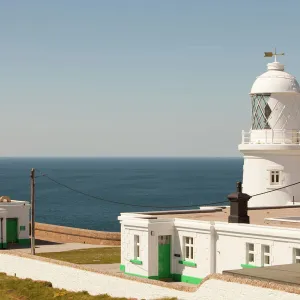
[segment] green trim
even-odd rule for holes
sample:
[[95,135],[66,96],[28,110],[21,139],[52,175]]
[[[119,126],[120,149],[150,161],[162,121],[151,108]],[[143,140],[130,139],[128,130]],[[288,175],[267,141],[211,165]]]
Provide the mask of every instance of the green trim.
[[196,263],[189,261],[181,260],[180,259],[179,264],[181,264],[191,267],[195,267],[198,265]]
[[31,245],[31,240],[29,239],[19,239],[18,242],[20,245],[28,246]]
[[125,265],[120,264],[120,270],[121,272],[125,272]]
[[[172,279],[175,281],[179,282],[183,282],[193,284],[199,284],[202,282],[203,278],[200,278],[188,276],[180,274],[171,274]],[[124,274],[141,278],[145,278],[154,280],[158,280],[161,279],[157,276],[146,276],[132,273],[128,273],[124,271]],[[125,270],[125,266],[120,264],[120,269],[122,272],[121,267],[121,266],[123,267],[124,266],[124,270]]]
[[141,265],[142,265],[142,261],[135,259],[131,259],[130,262],[134,264]]
[[257,268],[258,266],[247,264],[241,264],[241,267],[244,268]]
[[[31,244],[31,239],[18,239],[17,242],[17,244],[24,246],[30,246]],[[3,243],[3,248],[7,248],[8,244],[9,243]],[[0,244],[0,248],[2,248],[1,246],[1,242]]]
[[124,274],[132,276],[134,276],[142,278],[149,278],[147,276],[139,275],[140,274],[129,273],[125,272]]
[[180,274],[172,274],[172,277],[174,281],[180,282],[184,282],[194,284],[200,284],[202,282],[203,278],[200,278],[188,276]]
[[[5,241],[3,244],[2,242],[3,247],[0,248],[7,249],[7,243]],[[0,245],[1,245],[2,244],[0,244]]]
[[131,273],[127,273],[125,272],[124,274],[132,276],[140,277],[141,278],[145,278],[150,279],[157,280],[160,278],[157,276],[145,276],[137,274]]

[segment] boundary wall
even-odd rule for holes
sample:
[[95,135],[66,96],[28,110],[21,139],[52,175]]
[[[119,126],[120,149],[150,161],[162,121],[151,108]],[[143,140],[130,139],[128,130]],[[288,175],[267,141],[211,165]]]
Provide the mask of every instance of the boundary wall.
[[141,299],[154,299],[166,297],[176,297],[180,300],[213,300],[217,299],[230,300],[262,300],[300,300],[300,287],[294,287],[266,282],[262,282],[216,274],[205,279],[202,284],[194,287],[176,286],[176,284],[161,282],[155,280],[131,278],[123,274],[102,272],[92,271],[85,267],[40,257],[34,257],[30,255],[13,251],[0,251],[0,271],[12,276],[16,276],[20,278],[30,278],[34,280],[50,281],[55,288],[62,288],[71,291],[86,291],[92,295],[103,294],[108,294],[114,297],[123,297]]

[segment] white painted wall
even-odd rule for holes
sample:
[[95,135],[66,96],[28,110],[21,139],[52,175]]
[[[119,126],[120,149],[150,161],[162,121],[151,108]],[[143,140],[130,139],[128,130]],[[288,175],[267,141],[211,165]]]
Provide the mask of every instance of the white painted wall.
[[[160,220],[136,219],[130,219],[130,218],[123,221],[121,219],[121,264],[125,266],[125,272],[127,273],[136,274],[147,277],[152,276],[158,276],[158,236],[163,235],[173,235],[174,228],[172,219],[168,220],[158,219]],[[134,259],[134,235],[140,235],[140,260],[142,261],[142,265],[137,265],[129,261]]]
[[176,297],[180,300],[214,300],[218,299],[229,300],[262,300],[296,300],[300,299],[300,295],[264,288],[212,279],[205,282],[196,292],[190,293],[153,285],[106,275],[78,269],[67,266],[54,264],[47,262],[6,254],[0,253],[0,272],[4,272],[13,276],[15,275],[20,278],[30,278],[34,280],[41,280],[50,281],[55,288],[62,288],[71,291],[88,291],[91,295],[104,294],[108,294],[114,297],[122,297],[142,299],[155,299],[165,297]]
[[[149,261],[148,254],[148,220],[139,219],[134,222],[128,220],[125,227],[121,221],[121,264],[125,266],[126,273],[136,274],[148,277],[149,272],[149,268],[148,261]],[[140,260],[144,263],[141,265],[133,264],[130,260],[134,259],[134,235],[140,235]]]
[[[158,276],[158,248],[157,239],[158,235],[172,235],[171,258],[171,274],[179,274],[199,278],[203,278],[212,273],[221,273],[225,270],[242,269],[241,264],[247,264],[246,249],[246,243],[253,243],[255,246],[255,260],[254,265],[258,266],[262,266],[262,245],[270,245],[270,265],[288,264],[293,262],[293,248],[300,248],[300,237],[298,229],[246,224],[236,224],[221,222],[212,222],[182,219],[174,219],[160,221],[160,219],[154,220],[148,220],[133,219],[122,221],[122,233],[127,231],[127,235],[122,234],[122,254],[127,248],[124,259],[122,255],[122,264],[125,264],[126,272],[146,276]],[[194,237],[194,262],[198,265],[195,267],[186,266],[178,262],[184,259],[184,237]],[[134,248],[133,235],[139,232],[142,234],[141,243],[143,266],[135,265],[129,262],[133,255]],[[174,254],[180,254],[180,257],[175,257]]]
[[[178,274],[199,278],[203,278],[209,274],[210,274],[210,223],[208,222],[188,221],[176,219],[175,222],[175,235],[174,239],[176,243],[174,246],[174,252],[182,254],[180,258],[173,257],[173,273]],[[184,254],[184,237],[194,237],[194,261],[197,265],[197,267],[192,267],[183,265],[178,262],[185,259]]]
[[220,273],[225,270],[236,269],[241,269],[241,264],[247,264],[246,255],[246,243],[253,243],[255,248],[255,261],[254,265],[259,266],[263,266],[262,257],[262,245],[270,245],[270,265],[288,264],[293,263],[293,248],[300,248],[300,238],[298,229],[288,228],[281,228],[277,227],[241,224],[216,223],[215,227],[217,234],[216,248],[217,254],[217,272]]
[[[1,222],[1,220],[0,220],[0,248],[3,243],[6,243],[6,221],[7,211],[5,209],[1,208],[0,209],[0,219],[3,219],[2,220],[2,223]],[[2,227],[1,229],[1,223]]]
[[[10,202],[1,202],[0,204],[0,208],[5,209],[7,212],[7,218],[18,218],[18,235],[19,239],[28,239],[29,237],[29,212],[30,206],[28,202],[22,201],[14,201]],[[23,231],[20,230],[20,226],[25,226],[25,230]]]
[[[247,154],[244,158],[243,177],[243,192],[248,194],[253,195],[298,182],[300,177],[299,169],[300,161],[300,155],[292,155],[292,153],[286,154],[283,150],[281,154],[280,151],[272,153],[260,150],[262,151],[253,151],[251,156],[247,150],[243,152]],[[260,206],[268,206],[285,205],[289,202],[293,202],[293,195],[296,202],[300,202],[300,185],[296,185],[291,187],[263,195],[251,198],[248,203],[249,207]],[[280,185],[270,185],[270,170],[279,170],[281,173],[281,180]],[[265,146],[261,145],[262,149]]]

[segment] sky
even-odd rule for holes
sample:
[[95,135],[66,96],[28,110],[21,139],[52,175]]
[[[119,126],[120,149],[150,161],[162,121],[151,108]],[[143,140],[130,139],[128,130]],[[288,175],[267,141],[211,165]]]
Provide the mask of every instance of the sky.
[[254,0],[248,1],[234,0],[188,1],[166,0],[134,0],[80,1],[76,0],[46,1],[0,0],[0,100],[1,106],[0,155],[5,157],[20,156],[93,156],[130,156],[197,157],[201,156],[234,157],[240,155],[237,148],[241,140],[241,131],[250,129],[251,110],[249,93],[255,78],[266,70],[266,64],[273,60],[262,56],[264,51],[272,51],[274,47],[287,54],[279,59],[291,74],[300,77],[300,41],[299,37],[300,19],[300,0]]

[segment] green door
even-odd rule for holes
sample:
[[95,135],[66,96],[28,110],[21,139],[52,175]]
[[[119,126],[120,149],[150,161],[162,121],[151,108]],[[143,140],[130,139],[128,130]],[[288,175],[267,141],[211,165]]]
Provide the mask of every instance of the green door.
[[14,243],[18,242],[18,222],[17,218],[8,218],[6,224],[6,229],[7,243]]
[[171,257],[170,253],[171,247],[170,243],[171,239],[171,236],[159,236],[158,239],[158,277],[161,278],[170,278],[171,276]]

